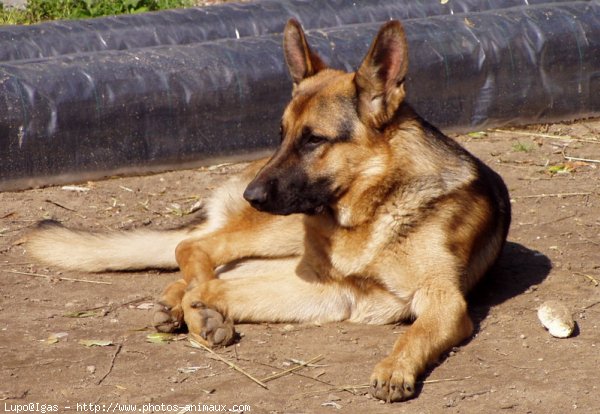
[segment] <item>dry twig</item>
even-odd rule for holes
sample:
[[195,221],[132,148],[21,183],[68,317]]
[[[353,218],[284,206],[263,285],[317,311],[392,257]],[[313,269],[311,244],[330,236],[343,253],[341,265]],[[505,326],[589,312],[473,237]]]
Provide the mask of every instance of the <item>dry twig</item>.
[[548,224],[552,224],[565,220],[578,216],[578,214],[573,214],[567,216],[561,217],[557,219],[537,223],[538,226],[540,226]]
[[590,159],[574,157],[564,155],[564,150],[563,152],[563,156],[566,160],[571,161],[575,161],[591,163],[600,163],[600,160],[594,159]]
[[582,196],[586,196],[594,194],[590,192],[574,192],[572,193],[552,193],[546,194],[546,193],[530,195],[517,196],[513,196],[510,198],[515,199],[538,198],[553,197],[561,197]]
[[554,139],[566,141],[585,142],[598,144],[600,141],[577,138],[567,135],[555,135],[551,134],[535,133],[523,131],[515,131],[499,129],[493,129],[490,131],[495,132],[509,134],[514,134],[528,136],[543,138]]
[[446,382],[451,382],[467,380],[472,378],[472,376],[466,376],[468,377],[456,378],[436,379],[429,380],[425,380],[420,383],[424,384],[432,384]]
[[69,207],[67,207],[57,202],[51,201],[53,200],[46,199],[45,202],[56,206],[71,212],[76,212],[76,210]]
[[[339,386],[330,382],[318,378],[318,374],[315,378],[315,376],[306,375],[302,373],[297,371],[293,371],[292,374],[318,382],[329,386],[333,389],[339,389]],[[279,369],[279,367],[259,361],[251,359],[245,358],[240,357],[239,359],[268,367],[274,369]],[[354,395],[355,393],[348,391]]]
[[105,316],[110,313],[122,307],[130,305],[136,303],[142,302],[150,300],[154,297],[150,296],[138,297],[138,298],[119,303],[115,304],[110,304],[102,305],[77,311],[78,312],[92,312],[98,310],[104,310],[103,315],[101,316]]
[[565,145],[562,149],[561,153],[564,159],[571,162],[576,161],[574,162],[593,163],[600,163],[600,160],[594,159],[588,159],[575,157],[567,156],[565,152],[567,146]]
[[122,348],[122,344],[119,343],[112,357],[111,362],[109,368],[105,374],[97,381],[97,385],[100,385],[108,376],[112,371],[113,370],[116,358]]
[[6,270],[7,273],[11,273],[15,274],[32,276],[36,277],[45,278],[49,280],[53,280],[54,279],[64,281],[68,281],[88,283],[97,284],[103,284],[112,285],[112,282],[100,281],[96,281],[84,279],[80,279],[65,277],[54,276],[48,275],[43,275],[35,273],[17,271],[15,270]]
[[48,199],[45,200],[45,202],[56,206],[71,212],[74,212],[77,216],[81,218],[86,219],[87,217],[81,214],[76,210],[65,206],[61,204]]
[[319,389],[321,390],[316,390],[295,394],[294,395],[304,396],[309,395],[315,395],[327,393],[332,392],[338,392],[343,391],[348,392],[354,395],[357,393],[352,390],[369,388],[371,385],[353,385],[339,386],[332,384],[329,388]]
[[586,310],[591,308],[599,304],[600,304],[600,301],[596,301],[582,308],[582,310]]
[[[319,394],[327,392],[343,391],[347,391],[353,394],[356,394],[351,390],[366,389],[372,386],[369,384],[360,384],[358,385],[348,385],[325,389],[307,392],[299,395],[304,395]],[[438,379],[418,381],[423,384],[432,384],[446,382],[451,382],[467,380],[473,378],[470,376],[465,377],[457,378]]]
[[599,286],[600,284],[593,276],[584,273],[578,272],[573,272],[574,274],[582,276],[590,280],[595,287]]
[[595,245],[600,246],[600,243],[597,242],[593,240],[587,239],[589,238],[583,237],[581,234],[579,235],[581,239],[588,243],[594,244]]
[[292,373],[307,366],[312,363],[314,363],[323,359],[323,355],[318,355],[320,356],[315,357],[310,360],[297,365],[288,369],[271,375],[262,379],[261,381],[266,383],[267,382],[281,377],[287,374]]
[[268,387],[261,381],[257,379],[235,364],[231,362],[224,358],[202,343],[202,339],[198,337],[198,335],[190,332],[188,338],[191,345],[196,348],[201,348],[207,351],[213,355],[218,359],[237,371],[244,375],[262,387],[268,390]]

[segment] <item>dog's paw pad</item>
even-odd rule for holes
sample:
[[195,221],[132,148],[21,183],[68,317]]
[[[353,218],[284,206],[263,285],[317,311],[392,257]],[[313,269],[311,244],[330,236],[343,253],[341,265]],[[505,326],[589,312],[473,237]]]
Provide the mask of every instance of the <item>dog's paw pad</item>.
[[371,378],[370,394],[374,397],[387,402],[394,402],[403,401],[412,397],[415,392],[415,379],[413,375],[409,375],[401,363],[395,363],[385,360],[376,366]]
[[182,327],[182,320],[181,311],[177,309],[171,308],[161,303],[157,303],[154,307],[153,318],[153,325],[157,331],[161,332],[170,333],[176,331]]
[[204,308],[199,311],[203,319],[203,326],[200,335],[209,342],[210,345],[215,346],[226,346],[232,343],[235,338],[235,330],[232,321],[224,318],[222,314],[210,308]]
[[191,306],[194,310],[200,320],[200,324],[199,335],[211,346],[226,346],[234,342],[236,335],[233,323],[230,319],[225,318],[221,313],[198,302],[194,302]]

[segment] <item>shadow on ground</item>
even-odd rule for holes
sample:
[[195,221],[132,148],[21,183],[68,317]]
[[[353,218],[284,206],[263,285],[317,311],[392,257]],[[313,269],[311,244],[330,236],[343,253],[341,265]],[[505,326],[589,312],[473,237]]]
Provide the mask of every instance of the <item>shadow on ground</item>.
[[508,242],[505,246],[499,261],[469,295],[468,300],[471,313],[477,332],[481,323],[487,316],[491,308],[523,293],[533,286],[540,284],[548,275],[553,266],[549,258],[540,252],[529,249],[522,245],[517,243]]

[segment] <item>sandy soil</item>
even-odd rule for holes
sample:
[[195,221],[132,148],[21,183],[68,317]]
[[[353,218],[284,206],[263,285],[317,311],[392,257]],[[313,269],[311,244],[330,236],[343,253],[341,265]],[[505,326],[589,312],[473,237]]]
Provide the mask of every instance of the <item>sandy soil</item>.
[[[472,340],[449,353],[428,373],[416,399],[390,406],[370,398],[365,387],[374,364],[385,355],[405,326],[364,326],[342,323],[321,326],[264,324],[237,326],[243,337],[238,344],[216,352],[258,378],[295,366],[295,361],[307,361],[321,355],[319,362],[267,383],[266,390],[201,349],[192,348],[186,338],[164,344],[148,342],[151,303],[167,283],[177,278],[177,273],[145,272],[86,275],[33,264],[19,240],[30,226],[40,219],[54,218],[67,225],[99,230],[143,227],[170,228],[191,219],[187,211],[240,165],[220,166],[133,178],[120,178],[79,184],[85,191],[57,187],[0,194],[0,408],[9,411],[28,403],[55,404],[60,412],[101,410],[119,412],[125,407],[116,404],[137,404],[137,411],[165,412],[168,404],[180,404],[174,412],[185,412],[186,404],[221,404],[234,411],[236,403],[250,406],[237,411],[257,413],[343,412],[446,413],[600,413],[600,287],[600,196],[598,163],[569,161],[564,156],[600,160],[600,120],[456,137],[460,142],[502,174],[512,194],[514,217],[508,244],[498,266],[471,296],[470,309],[478,328]],[[561,300],[570,308],[578,326],[574,337],[555,340],[537,321],[536,308],[548,299]],[[79,340],[109,340],[112,345],[85,347]],[[64,278],[82,279],[103,284],[68,280]]]

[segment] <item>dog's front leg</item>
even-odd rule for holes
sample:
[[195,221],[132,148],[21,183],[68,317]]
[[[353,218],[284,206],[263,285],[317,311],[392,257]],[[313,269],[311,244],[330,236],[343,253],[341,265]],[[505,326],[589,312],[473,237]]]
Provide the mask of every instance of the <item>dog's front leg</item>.
[[237,258],[234,250],[227,248],[227,243],[231,238],[231,234],[226,232],[217,232],[204,238],[188,239],[181,242],[176,248],[176,258],[183,276],[184,277],[168,285],[164,290],[159,301],[156,306],[153,318],[153,323],[157,330],[165,332],[171,332],[181,327],[183,323],[183,310],[181,306],[181,302],[186,290],[192,285],[206,282],[215,278],[215,267]]
[[433,283],[429,286],[423,287],[415,293],[412,303],[412,309],[417,319],[396,342],[390,355],[377,364],[371,377],[371,393],[375,397],[388,402],[402,401],[414,395],[416,381],[419,375],[444,352],[452,347],[457,345],[472,334],[473,326],[467,311],[466,301],[458,288],[449,284]]
[[[183,312],[181,302],[186,290],[216,278],[215,271],[217,267],[245,257],[283,257],[301,254],[303,233],[300,220],[296,217],[276,217],[261,213],[248,206],[242,210],[243,214],[230,218],[226,226],[202,237],[186,239],[177,246],[176,256],[183,278],[166,286],[154,311],[153,322],[158,331],[171,332],[180,328],[183,323]],[[290,229],[290,236],[274,230],[283,226]]]
[[160,299],[156,305],[153,317],[153,324],[157,330],[164,332],[171,332],[180,328],[183,322],[183,310],[181,306],[181,301],[188,286],[193,282],[197,282],[201,283],[215,278],[214,267],[215,269],[215,258],[210,255],[211,251],[206,247],[210,245],[220,245],[218,236],[195,239],[188,239],[183,241],[177,246],[176,253],[176,259],[184,277],[170,284],[164,289]]

